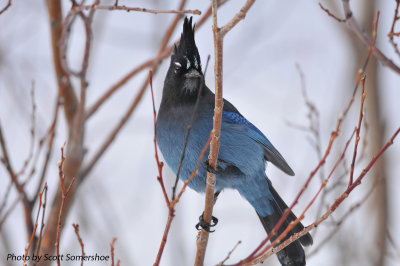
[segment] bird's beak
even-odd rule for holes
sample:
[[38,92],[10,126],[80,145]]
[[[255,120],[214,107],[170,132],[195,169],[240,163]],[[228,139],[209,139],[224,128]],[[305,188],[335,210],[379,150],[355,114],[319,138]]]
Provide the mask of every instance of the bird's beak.
[[195,69],[190,69],[190,71],[189,72],[185,74],[185,78],[201,78],[201,74]]

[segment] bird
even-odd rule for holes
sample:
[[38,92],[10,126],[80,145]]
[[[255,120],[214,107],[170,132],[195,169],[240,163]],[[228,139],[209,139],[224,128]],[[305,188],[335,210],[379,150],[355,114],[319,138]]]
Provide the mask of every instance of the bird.
[[[208,139],[213,126],[213,118],[215,102],[215,94],[206,86],[199,53],[195,41],[195,25],[192,26],[192,18],[185,17],[181,37],[179,44],[174,46],[164,84],[161,101],[156,122],[156,140],[159,148],[168,166],[176,173],[180,164],[179,178],[184,181],[188,179],[195,168],[201,152]],[[290,176],[295,174],[283,157],[262,132],[242,115],[235,106],[223,98],[223,106],[220,139],[220,145],[216,169],[210,168],[207,158],[203,158],[197,174],[188,185],[191,189],[201,193],[205,192],[207,172],[212,172],[216,174],[215,190],[217,194],[225,189],[235,189],[250,203],[255,210],[265,230],[269,234],[282,216],[284,211],[288,207],[272,185],[265,172],[268,161]],[[306,264],[303,246],[311,245],[313,241],[312,236],[308,233],[277,253],[278,259],[283,266],[298,266]],[[291,211],[271,240],[273,241],[283,232],[290,222],[298,219]],[[305,228],[302,224],[298,223],[287,235],[282,241]],[[183,162],[179,163],[185,143],[185,137],[190,124],[191,130],[186,145]]]

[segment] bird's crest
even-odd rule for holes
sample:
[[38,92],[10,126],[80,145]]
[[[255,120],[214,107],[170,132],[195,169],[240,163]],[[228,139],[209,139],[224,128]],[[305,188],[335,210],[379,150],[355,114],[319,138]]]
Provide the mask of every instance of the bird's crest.
[[194,34],[194,30],[195,26],[192,26],[192,16],[189,20],[186,16],[183,25],[183,31],[181,35],[181,39],[179,45],[174,47],[173,57],[172,59],[177,61],[181,65],[187,69],[194,68],[201,71],[201,63],[199,53],[195,43]]

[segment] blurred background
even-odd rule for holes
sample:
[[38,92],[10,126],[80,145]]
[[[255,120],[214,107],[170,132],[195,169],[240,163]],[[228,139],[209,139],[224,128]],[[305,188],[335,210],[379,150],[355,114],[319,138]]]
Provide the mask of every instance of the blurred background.
[[[272,165],[267,166],[267,174],[288,205],[292,202],[311,172],[319,162],[315,136],[299,127],[310,128],[309,110],[301,91],[302,82],[296,63],[302,70],[308,97],[319,112],[318,128],[321,149],[325,152],[332,130],[352,95],[358,69],[364,64],[368,50],[345,25],[328,16],[315,1],[257,1],[243,20],[224,39],[224,97],[230,101],[270,139],[295,171],[296,177],[287,176]],[[77,192],[61,237],[61,253],[81,253],[71,223],[78,223],[86,254],[109,254],[109,243],[116,236],[115,252],[122,265],[150,265],[154,262],[161,240],[168,213],[158,180],[153,143],[153,117],[150,90],[147,90],[131,118]],[[31,118],[31,87],[34,82],[36,107],[36,142],[45,134],[51,124],[57,90],[51,47],[49,20],[45,1],[13,1],[11,7],[0,16],[0,121],[12,164],[19,170],[29,153]],[[308,265],[400,265],[400,193],[400,145],[398,139],[377,163],[359,187],[355,189],[337,211],[314,231],[314,245],[306,249]],[[156,54],[163,34],[176,15],[117,11],[96,11],[93,22],[93,37],[88,71],[87,106],[91,105],[111,86],[133,68]],[[362,129],[362,136],[367,142],[364,156],[357,162],[356,177],[400,125],[400,76],[372,58],[367,71],[365,115],[367,123]],[[223,191],[214,209],[214,215],[220,219],[216,232],[210,235],[205,264],[214,265],[223,260],[237,242],[242,241],[228,262],[236,262],[251,253],[266,236],[256,214],[248,203],[235,191]],[[160,265],[192,265],[194,260],[197,232],[194,227],[204,207],[204,196],[187,189],[177,207],[168,240]],[[86,159],[90,158],[118,122],[148,75],[148,71],[142,71],[118,91],[87,123],[85,137]],[[350,3],[355,16],[369,34],[376,9],[380,11],[377,46],[398,65],[400,59],[388,41],[387,35],[392,23],[396,1],[354,0]],[[333,148],[321,175],[317,175],[294,209],[296,214],[303,211],[338,158],[358,119],[360,97],[358,93],[355,102],[345,121],[342,132]],[[22,254],[27,243],[22,206],[20,203],[1,227],[0,260],[2,265],[17,265],[5,260],[7,253]],[[345,166],[340,166],[327,187],[329,192],[315,203],[302,221],[306,225],[313,223],[344,190],[353,149],[352,143],[346,155]],[[52,156],[46,180],[48,184],[48,201],[52,199],[58,186],[58,171],[56,163],[60,157],[59,149],[68,138],[65,119],[60,111]],[[211,58],[206,77],[206,84],[214,90],[212,25],[209,19],[196,33],[196,40],[204,67],[208,54]],[[75,69],[80,66],[85,38],[83,24],[75,23],[71,31],[68,53],[69,62]],[[120,1],[121,5],[159,9],[176,9],[180,1]],[[160,103],[164,78],[170,62],[166,58],[153,78],[156,107]],[[243,5],[244,1],[228,1],[218,12],[219,25],[224,25]],[[0,200],[5,195],[10,179],[3,164],[0,168]],[[321,1],[338,17],[344,17],[341,1]],[[188,1],[186,9],[208,10],[210,1]],[[163,170],[168,194],[176,177],[166,165]],[[376,179],[382,179],[368,199],[362,200]],[[176,40],[181,34],[181,20],[171,40]],[[342,220],[351,207],[361,200],[362,204]],[[71,1],[62,1],[64,14],[70,9]],[[264,265],[280,265],[274,255]],[[27,184],[27,194],[32,195],[35,186]],[[12,188],[9,202],[19,195]],[[34,175],[32,184],[40,177]],[[112,1],[101,1],[112,6]]]

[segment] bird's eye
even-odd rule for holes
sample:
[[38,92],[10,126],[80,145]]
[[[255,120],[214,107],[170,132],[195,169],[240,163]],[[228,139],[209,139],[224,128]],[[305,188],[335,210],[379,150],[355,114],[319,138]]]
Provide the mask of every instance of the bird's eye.
[[181,69],[182,65],[178,62],[174,62],[175,68],[175,72],[179,71]]

